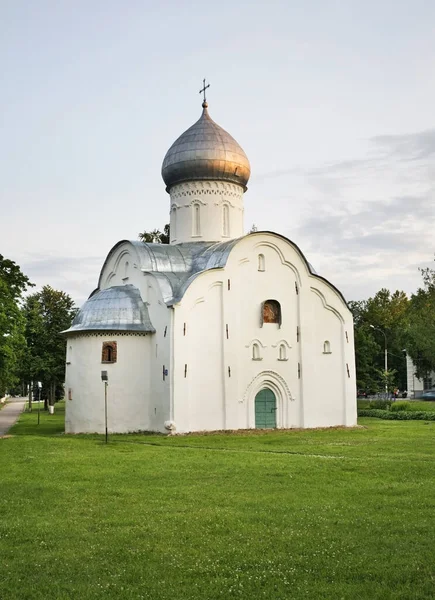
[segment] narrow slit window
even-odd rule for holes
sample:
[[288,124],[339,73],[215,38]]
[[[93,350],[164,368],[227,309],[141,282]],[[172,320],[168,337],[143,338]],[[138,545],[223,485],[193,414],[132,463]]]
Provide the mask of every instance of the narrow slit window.
[[265,257],[263,254],[259,254],[258,257],[258,271],[262,271],[261,272],[265,271]]
[[195,236],[199,236],[200,234],[201,229],[200,216],[200,205],[198,204],[194,204],[193,207],[193,235]]
[[252,347],[252,360],[261,360],[260,352],[260,348],[258,343],[254,343]]
[[223,235],[225,236],[229,236],[230,234],[229,219],[229,207],[226,203],[223,206],[223,211],[222,215],[223,221]]
[[330,354],[331,352],[331,345],[329,341],[327,340],[325,340],[323,346],[323,353],[326,354]]
[[279,349],[279,360],[283,361],[287,360],[287,352],[286,347],[284,344],[280,344]]
[[170,226],[170,234],[172,239],[174,240],[176,239],[177,221],[177,213],[175,207],[172,212],[172,218]]

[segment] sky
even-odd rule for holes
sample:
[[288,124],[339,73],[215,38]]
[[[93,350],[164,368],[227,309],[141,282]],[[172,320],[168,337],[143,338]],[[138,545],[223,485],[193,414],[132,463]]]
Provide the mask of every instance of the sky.
[[337,286],[348,300],[366,299],[383,287],[413,293],[421,283],[419,267],[433,266],[435,233],[435,3],[430,0],[291,0],[198,2],[127,0],[0,0],[0,253],[16,262],[38,287],[46,284],[69,293],[80,305],[94,289],[107,252],[121,239],[136,239],[140,231],[162,228],[169,219],[169,198],[160,174],[164,155],[175,139],[201,116],[201,82],[205,76],[211,85],[207,98],[211,117],[238,141],[250,159],[252,173],[245,199],[245,227],[279,232],[294,241],[319,273]]

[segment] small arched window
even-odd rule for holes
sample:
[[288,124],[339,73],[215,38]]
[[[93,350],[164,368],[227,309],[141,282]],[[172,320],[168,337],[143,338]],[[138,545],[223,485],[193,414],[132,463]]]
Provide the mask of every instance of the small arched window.
[[200,230],[201,232],[200,213],[200,205],[196,202],[193,206],[193,236],[197,236],[201,235]]
[[124,267],[124,279],[127,278],[128,278],[129,274],[129,263],[130,262],[126,261]]
[[225,205],[224,203],[222,212],[223,226],[223,235],[225,236],[229,236],[230,234],[229,219],[229,207],[226,203]]
[[266,323],[276,323],[281,326],[282,321],[281,312],[281,307],[279,302],[275,300],[269,299],[263,303],[262,307],[261,322],[261,326]]
[[252,360],[261,360],[260,351],[260,347],[258,343],[254,343],[252,346]]
[[331,352],[331,346],[330,342],[326,340],[323,345],[323,353],[326,354],[330,354]]
[[258,257],[258,271],[265,271],[265,258],[263,254],[259,254]]
[[287,360],[287,352],[286,347],[284,344],[280,344],[279,349],[279,360],[283,361]]
[[102,363],[113,363],[117,362],[117,344],[114,340],[110,342],[103,342],[102,349],[102,360],[101,358]]

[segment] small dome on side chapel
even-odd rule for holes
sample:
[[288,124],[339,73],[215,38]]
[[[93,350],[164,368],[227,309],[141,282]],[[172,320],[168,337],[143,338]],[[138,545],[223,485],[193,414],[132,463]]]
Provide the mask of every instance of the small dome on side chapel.
[[203,101],[203,112],[199,120],[182,134],[172,145],[167,152],[162,165],[162,175],[167,191],[174,185],[182,182],[198,180],[220,180],[238,184],[245,189],[250,176],[250,163],[244,151],[232,136],[213,121],[208,112],[208,103]]
[[142,300],[139,289],[130,284],[122,286],[115,286],[94,292],[78,312],[74,319],[70,328],[62,333],[71,333],[87,331],[107,331],[156,332],[150,320],[147,306]]

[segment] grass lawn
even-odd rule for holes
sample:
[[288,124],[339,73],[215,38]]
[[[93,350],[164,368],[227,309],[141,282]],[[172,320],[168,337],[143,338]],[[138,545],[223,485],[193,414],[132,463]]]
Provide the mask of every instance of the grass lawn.
[[63,436],[63,407],[56,406],[56,415],[42,414],[40,427],[36,425],[37,413],[24,414],[12,431],[13,436],[0,441],[0,599],[104,599],[197,600],[225,598],[247,599],[408,600],[435,598],[435,422],[361,419],[362,429],[198,435],[168,437],[156,435],[112,436],[107,446],[102,436]]

